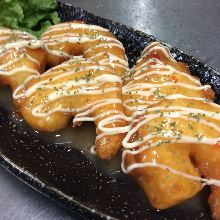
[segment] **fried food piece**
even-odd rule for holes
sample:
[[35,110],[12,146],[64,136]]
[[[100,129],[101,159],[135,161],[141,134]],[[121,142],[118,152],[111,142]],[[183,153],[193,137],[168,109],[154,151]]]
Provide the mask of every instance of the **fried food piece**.
[[[123,92],[124,103],[126,110],[126,114],[133,117],[138,116],[132,128],[128,133],[123,142],[124,149],[123,156],[123,168],[125,172],[130,173],[144,190],[154,208],[163,209],[176,205],[193,196],[202,189],[202,182],[211,185],[212,192],[210,196],[209,202],[213,215],[214,219],[220,219],[219,213],[220,208],[217,201],[219,200],[219,188],[220,184],[218,166],[219,168],[220,148],[215,147],[220,140],[220,109],[219,105],[212,103],[213,93],[210,86],[202,86],[198,80],[191,76],[186,65],[175,61],[171,56],[168,49],[156,42],[149,45],[145,50],[131,73],[126,77]],[[201,178],[203,176],[208,179]]]
[[[193,158],[195,162],[195,164],[199,171],[201,175],[206,177],[210,179],[215,179],[219,180],[220,178],[220,168],[219,170],[220,164],[220,148],[219,144],[214,145],[216,146],[206,146],[208,145],[201,146],[197,146],[193,148],[192,149],[191,155]],[[215,184],[211,185],[212,181],[210,181],[211,193],[209,197],[209,203],[211,210],[213,219],[215,219],[219,220],[220,218],[220,184]],[[214,183],[218,183],[215,180]]]
[[[126,117],[123,115],[122,97],[119,79],[128,69],[128,65],[127,58],[125,54],[125,50],[121,42],[108,30],[99,26],[86,24],[80,21],[73,21],[51,26],[42,36],[42,40],[47,51],[47,65],[52,66],[57,65],[68,59],[75,58],[71,62],[70,68],[74,71],[79,68],[86,68],[75,78],[82,77],[81,81],[84,80],[83,88],[81,90],[81,83],[76,83],[80,90],[79,94],[68,95],[68,98],[62,99],[53,108],[51,104],[51,109],[57,109],[55,113],[47,121],[46,125],[44,120],[40,126],[41,120],[37,120],[38,125],[31,124],[38,129],[48,131],[60,129],[66,126],[71,116],[76,116],[73,122],[76,124],[84,120],[95,120],[97,127],[96,151],[100,158],[110,158],[116,153],[121,146],[121,142],[124,135],[122,132]],[[66,118],[57,123],[56,116]],[[92,79],[97,77],[102,80],[95,83]],[[63,111],[62,108],[72,109]],[[114,81],[118,75],[117,83]],[[68,92],[72,89],[68,87],[67,92]],[[104,75],[97,75],[96,71],[100,74]],[[89,83],[91,77],[92,84]],[[106,78],[106,70],[108,75]],[[28,115],[25,111],[24,115]],[[79,64],[75,61],[78,60]],[[84,61],[82,57],[86,59]],[[34,121],[33,119],[28,121]],[[99,70],[95,69],[102,68]]]
[[[28,124],[34,128],[41,131],[55,131],[66,127],[70,119],[74,116],[73,125],[79,125],[84,121],[94,121],[97,127],[96,149],[98,156],[104,159],[110,158],[115,155],[115,154],[121,146],[121,143],[124,136],[120,131],[120,127],[126,125],[126,121],[124,119],[121,88],[121,79],[119,76],[115,75],[111,68],[102,65],[94,61],[83,59],[74,59],[64,62],[64,63],[53,68],[41,75],[27,82],[25,86],[25,100],[21,108],[21,113]],[[104,129],[106,132],[101,132],[100,128]]]
[[142,115],[148,107],[159,102],[165,98],[168,99],[173,99],[178,98],[182,96],[186,97],[197,98],[203,97],[212,100],[214,96],[214,94],[209,86],[205,86],[200,89],[193,89],[192,86],[196,87],[201,85],[199,81],[195,77],[190,75],[190,72],[186,64],[179,62],[177,62],[170,56],[169,51],[166,47],[161,46],[158,42],[149,45],[143,52],[142,56],[137,62],[136,66],[132,68],[130,72],[124,78],[124,83],[123,92],[124,102],[126,114],[130,116],[135,114]]
[[29,77],[34,75],[38,75],[44,71],[46,60],[46,53],[42,46],[41,42],[36,40],[36,38],[25,32],[17,31],[19,30],[14,30],[7,28],[1,27],[0,30],[0,83],[3,85],[9,85],[15,93],[16,89],[21,89],[23,82]]
[[74,56],[78,56],[82,55],[83,57],[91,59],[94,61],[98,61],[102,64],[106,65],[110,65],[114,70],[116,74],[121,76],[128,69],[128,65],[127,58],[125,54],[125,50],[121,42],[108,30],[99,26],[86,24],[80,21],[73,21],[51,26],[42,36],[42,40],[47,50],[47,58],[49,66],[54,66],[61,63],[65,60],[72,58]]

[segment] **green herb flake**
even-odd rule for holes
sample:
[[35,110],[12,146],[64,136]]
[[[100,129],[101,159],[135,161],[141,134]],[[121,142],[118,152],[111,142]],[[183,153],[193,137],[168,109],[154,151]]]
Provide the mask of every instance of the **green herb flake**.
[[191,129],[189,130],[193,130],[192,122],[189,122],[187,123],[189,128]]
[[199,134],[195,136],[198,138],[198,142],[200,142],[204,136],[203,134]]

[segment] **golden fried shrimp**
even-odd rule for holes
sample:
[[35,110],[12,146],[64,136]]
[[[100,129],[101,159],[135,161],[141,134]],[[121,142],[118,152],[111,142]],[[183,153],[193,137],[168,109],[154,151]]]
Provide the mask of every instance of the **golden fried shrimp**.
[[143,52],[141,58],[137,61],[137,65],[130,70],[125,78],[123,90],[124,102],[125,110],[127,115],[140,114],[142,115],[146,109],[150,106],[159,102],[165,98],[168,99],[173,99],[177,98],[181,96],[192,98],[198,97],[199,98],[204,95],[209,99],[213,99],[213,93],[209,86],[205,86],[201,88],[197,89],[196,87],[201,85],[199,80],[192,76],[191,76],[186,64],[179,62],[177,62],[171,57],[167,48],[162,46],[157,42],[156,42],[149,45]]
[[[202,146],[200,145],[193,148],[192,146],[192,149],[191,156],[194,160],[195,165],[198,169],[201,175],[207,177],[205,178],[214,179],[220,179],[220,168],[219,170],[220,164],[220,147],[219,142],[217,145],[211,146],[204,145]],[[218,185],[213,184],[212,186],[211,184],[211,193],[209,197],[209,203],[211,210],[213,219],[215,219],[219,220],[220,218],[220,186]],[[211,181],[210,184],[212,183]]]
[[178,204],[194,195],[201,190],[204,185],[211,185],[212,190],[209,201],[214,219],[220,219],[220,206],[218,202],[220,198],[220,177],[218,169],[220,165],[220,149],[217,144],[220,140],[220,106],[212,102],[213,94],[210,86],[202,86],[199,81],[190,75],[187,66],[182,63],[175,61],[171,56],[168,49],[157,42],[154,42],[145,49],[141,57],[132,71],[127,77],[123,89],[124,104],[127,116],[137,117],[128,133],[123,141],[124,148],[122,165],[123,171],[132,175],[142,188],[143,188],[151,203],[155,208],[162,209]]
[[[102,158],[109,158],[113,156],[121,146],[121,142],[123,137],[124,127],[126,118],[123,113],[123,107],[121,104],[121,81],[119,82],[120,77],[128,70],[128,65],[127,58],[125,54],[125,50],[121,42],[108,30],[99,26],[86,24],[80,21],[74,21],[51,26],[42,36],[42,40],[47,51],[47,65],[54,66],[72,58],[75,59],[63,65],[69,64],[69,70],[73,72],[80,67],[80,74],[75,78],[82,77],[81,81],[84,80],[83,87],[81,90],[81,84],[77,82],[75,86],[80,88],[79,93],[75,91],[76,94],[72,94],[75,98],[74,105],[72,102],[68,105],[70,97],[63,99],[66,107],[71,108],[64,114],[62,110],[51,116],[51,120],[55,120],[55,114],[66,118],[61,124],[47,121],[48,125],[38,127],[41,131],[43,127],[47,131],[60,129],[66,126],[70,117],[75,116],[73,122],[76,124],[84,120],[94,120],[97,126],[96,152]],[[78,73],[71,76],[73,79]],[[96,81],[96,77],[102,81]],[[90,83],[87,78],[92,79]],[[117,78],[117,83],[113,80]],[[92,76],[89,75],[91,71]]]
[[45,65],[46,57],[46,53],[42,46],[41,42],[36,40],[34,37],[27,33],[16,30],[14,30],[7,28],[1,27],[0,30],[0,83],[11,86],[12,90],[16,93],[16,89],[21,89],[23,83],[28,77],[42,73],[44,69]]
[[42,36],[42,40],[47,50],[47,61],[49,66],[54,66],[63,62],[73,57],[82,55],[84,58],[91,59],[94,61],[99,61],[103,65],[110,65],[114,69],[114,73],[121,76],[128,69],[128,65],[127,58],[125,54],[125,50],[121,42],[108,30],[99,26],[86,24],[80,21],[73,21],[51,26]]
[[[18,94],[18,98],[25,96],[25,100],[21,108],[21,113],[28,124],[38,130],[45,131],[52,131],[59,130],[66,127],[70,119],[74,116],[73,123],[74,125],[78,125],[85,121],[94,121],[97,127],[96,150],[98,156],[104,159],[113,157],[121,146],[121,143],[124,136],[121,131],[126,123],[126,118],[123,112],[121,85],[121,79],[119,76],[115,75],[111,68],[104,66],[97,62],[80,58],[82,59],[72,59],[47,71],[43,74],[32,79],[25,83],[25,94]],[[106,130],[103,132],[99,129]]]

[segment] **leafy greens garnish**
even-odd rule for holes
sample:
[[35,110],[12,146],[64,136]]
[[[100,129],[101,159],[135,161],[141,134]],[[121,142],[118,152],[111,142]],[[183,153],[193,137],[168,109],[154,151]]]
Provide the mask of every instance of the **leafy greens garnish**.
[[51,25],[56,24],[60,22],[56,9],[57,8],[57,4],[56,0],[0,0],[0,10],[1,8],[0,17],[0,26],[3,26],[15,29],[19,29],[30,33],[39,38],[44,31]]

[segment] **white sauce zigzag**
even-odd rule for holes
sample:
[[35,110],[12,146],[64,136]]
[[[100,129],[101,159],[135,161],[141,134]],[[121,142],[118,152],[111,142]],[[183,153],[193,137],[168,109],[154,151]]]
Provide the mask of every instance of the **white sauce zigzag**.
[[[3,76],[11,76],[16,74],[19,72],[25,72],[32,73],[32,76],[39,75],[39,72],[26,66],[18,67],[8,70],[6,69],[9,67],[21,61],[24,57],[28,59],[30,61],[36,63],[39,67],[40,63],[39,62],[24,51],[25,52],[19,52],[21,51],[25,48],[29,48],[33,49],[42,48],[43,46],[42,42],[38,40],[34,37],[28,33],[17,30],[14,30],[6,28],[0,28],[0,58],[6,55],[14,50],[18,53],[18,56],[12,58],[7,62],[0,65],[0,77]],[[22,88],[22,85],[19,85],[20,89]],[[15,95],[14,93],[13,96]]]
[[[200,178],[174,169],[166,165],[155,162],[136,163],[132,164],[125,168],[125,158],[128,153],[133,155],[138,154],[152,147],[157,146],[157,142],[150,141],[155,137],[155,133],[150,133],[143,137],[143,139],[130,142],[129,141],[134,134],[143,126],[152,120],[162,117],[169,118],[176,118],[190,122],[198,122],[197,118],[189,117],[189,114],[200,114],[206,117],[199,119],[200,124],[207,126],[220,133],[220,127],[213,122],[209,121],[207,118],[215,119],[215,120],[220,121],[220,108],[217,104],[210,102],[208,104],[218,109],[218,112],[211,111],[187,107],[177,106],[161,106],[149,108],[149,105],[158,103],[158,100],[151,101],[143,100],[137,97],[138,103],[137,105],[128,105],[135,102],[135,99],[129,98],[124,101],[124,107],[132,112],[132,118],[141,115],[142,119],[128,130],[128,132],[122,143],[124,148],[122,156],[122,164],[121,164],[123,172],[128,173],[137,168],[152,167],[168,170],[173,173],[192,180],[201,181],[205,185],[214,185],[220,187],[220,180]],[[123,95],[134,94],[132,95],[150,96],[154,94],[156,89],[159,88],[169,86],[177,86],[197,91],[211,88],[208,85],[202,86],[198,80],[186,73],[175,70],[173,67],[163,64],[159,59],[152,58],[132,70],[136,71],[132,79],[136,80],[145,78],[146,77],[154,75],[165,76],[169,76],[173,74],[182,76],[191,81],[195,85],[189,85],[185,83],[177,82],[172,82],[160,84],[150,83],[138,83],[132,80],[123,87]],[[181,139],[178,135],[174,135],[169,132],[165,132],[163,135],[157,134],[156,137],[165,138],[170,143],[198,143],[198,138],[181,134]],[[164,47],[157,42],[155,42],[146,47],[137,63],[140,63],[144,58],[144,56],[148,55],[155,50],[159,50],[169,59],[176,62],[169,52],[168,48]],[[181,99],[198,100],[206,102],[206,98],[196,97],[191,97],[180,94],[167,95],[159,93],[163,98],[168,100]],[[199,141],[199,143],[209,145],[214,145],[220,142],[220,137],[214,138],[203,137]],[[148,115],[144,115],[147,110]],[[135,148],[140,147],[138,150]],[[147,73],[143,72],[147,70]]]
[[[69,53],[64,52],[57,49],[52,49],[51,47],[55,46],[62,43],[76,43],[80,44],[84,43],[97,42],[95,45],[87,49],[84,53],[85,55],[95,49],[102,48],[108,49],[109,48],[116,47],[120,49],[124,52],[125,49],[120,41],[114,37],[106,36],[98,32],[108,32],[110,31],[99,26],[80,23],[65,23],[67,24],[62,24],[51,26],[47,32],[42,35],[42,40],[48,53],[61,57],[72,58],[77,57]],[[105,63],[109,64],[113,67],[117,66],[125,70],[128,70],[128,66],[127,57],[125,56],[126,59],[124,60],[112,53],[108,51],[104,51],[99,53],[96,53],[88,58],[92,59],[96,59],[103,56],[107,56],[101,60],[98,61],[102,64]],[[71,30],[86,30],[93,31],[95,34],[83,34],[68,32]],[[60,33],[54,33],[58,31],[63,31]]]
[[[103,133],[97,136],[97,140],[105,135],[113,135],[119,133],[128,133],[123,141],[124,151],[122,157],[122,169],[126,174],[135,169],[143,167],[155,167],[168,170],[173,173],[192,180],[201,181],[206,184],[220,186],[220,180],[200,178],[174,169],[165,165],[154,162],[140,163],[133,164],[125,168],[124,161],[126,154],[137,154],[156,145],[156,143],[144,145],[138,150],[135,151],[134,148],[149,141],[154,136],[151,134],[146,135],[140,142],[140,139],[130,144],[129,140],[134,133],[142,126],[152,119],[160,117],[160,114],[155,114],[154,112],[164,110],[165,107],[148,108],[150,104],[156,103],[156,101],[138,101],[142,104],[138,106],[132,106],[128,104],[136,100],[129,99],[124,102],[124,107],[132,111],[132,116],[128,117],[124,116],[123,112],[110,110],[94,117],[87,116],[100,107],[111,104],[122,104],[121,99],[102,99],[77,109],[57,108],[45,113],[41,111],[46,105],[41,104],[32,109],[32,114],[36,117],[45,117],[56,112],[73,112],[78,113],[73,120],[73,124],[84,121],[93,121],[105,115],[111,115],[100,122],[98,127]],[[195,90],[203,90],[211,86],[201,86],[200,81],[183,72],[178,71],[168,65],[164,65],[159,59],[150,59],[134,70],[136,71],[133,77],[134,81],[155,74],[162,75],[171,75],[174,73],[185,77],[196,85],[190,85],[178,82],[174,83],[155,84],[145,83],[135,83],[131,82],[123,87],[123,94],[152,95],[156,87],[177,86]],[[112,87],[103,91],[98,88],[106,82],[121,82],[120,78],[114,75],[107,74],[95,78],[89,82],[84,79],[80,79],[77,83],[73,81],[67,82],[64,88],[62,82],[56,85],[58,91],[51,93],[48,97],[48,102],[60,99],[64,97],[77,95],[88,94],[92,95],[106,93],[119,90],[119,87]],[[105,47],[117,47],[124,50],[121,42],[114,38],[105,36],[100,34],[94,38],[88,35],[80,35],[67,33],[48,37],[44,34],[42,38],[48,52],[57,56],[73,58],[73,55],[54,50],[48,48],[48,46],[56,44],[58,39],[59,43],[65,42],[80,43],[91,42],[99,40],[102,42],[92,48]],[[19,31],[13,31],[4,28],[0,30],[0,57],[5,55],[9,49],[21,49],[26,47],[33,48],[37,48],[42,47],[42,44],[30,35]],[[50,88],[50,85],[44,85],[50,82],[45,80],[36,84],[28,89],[25,93],[21,93],[23,86],[39,74],[36,70],[32,70],[26,67],[18,68],[8,71],[3,70],[9,66],[17,62],[25,56],[33,62],[39,64],[37,60],[27,54],[22,54],[7,63],[0,65],[0,75],[10,76],[22,70],[33,73],[26,81],[15,90],[13,97],[17,99],[23,96],[29,97],[38,89],[45,89]],[[214,112],[191,108],[183,107],[175,107],[173,106],[165,110],[172,110],[172,114],[166,113],[162,113],[167,117],[179,118],[186,120],[194,121],[196,119],[190,119],[186,116],[191,112],[202,113],[219,121],[220,117]],[[62,24],[50,27],[47,33],[62,30],[65,28],[78,29],[86,29],[107,32],[108,30],[94,25],[71,23],[73,24]],[[167,48],[162,46],[155,42],[146,47],[137,63],[140,63],[146,55],[150,54],[154,50],[159,50],[168,58],[175,61]],[[114,128],[107,128],[106,125],[115,121],[124,120],[130,122],[138,121],[133,119],[138,115],[142,115],[147,107],[148,112],[152,112],[146,116],[133,127],[131,122],[129,126]],[[104,71],[107,67],[103,64],[114,61],[119,63],[111,64],[128,70],[128,62],[108,52],[107,57],[99,62]],[[171,142],[184,143],[198,143],[197,138],[184,135],[179,139],[175,136],[167,135]],[[181,94],[175,94],[164,97],[167,99],[179,99],[206,100],[198,97],[188,97]],[[220,138],[201,138],[200,143],[214,145],[220,141]],[[220,127],[204,119],[200,123],[210,127],[219,132]],[[15,35],[19,37],[19,41],[6,43],[4,41],[11,39],[6,35]],[[54,77],[54,81],[69,74],[74,74],[74,70]],[[103,56],[103,52],[89,57],[92,59]],[[80,86],[82,87],[76,91],[69,88]],[[47,73],[52,74],[54,69],[60,69],[56,67]],[[146,70],[150,70],[146,75],[141,73]],[[79,56],[80,62],[87,62]],[[96,66],[91,66],[87,69],[96,69]],[[139,89],[149,89],[146,91],[136,91]],[[209,104],[219,108],[217,104],[211,103]],[[147,66],[151,63],[157,63],[150,66]],[[164,69],[158,72],[158,68]],[[62,65],[69,65],[67,62]],[[89,52],[91,48],[84,52]],[[165,96],[163,93],[159,95]]]
[[[82,107],[76,108],[63,108],[59,107],[55,108],[43,113],[43,109],[49,104],[54,101],[58,101],[66,97],[73,96],[90,95],[105,94],[110,93],[114,91],[120,91],[120,87],[116,86],[109,87],[103,89],[102,86],[106,83],[117,83],[121,84],[122,82],[120,77],[116,75],[112,74],[112,70],[108,67],[100,65],[92,65],[92,61],[89,61],[90,67],[88,64],[88,60],[84,59],[80,59],[80,66],[75,69],[69,69],[65,71],[59,71],[71,64],[71,62],[75,62],[77,60],[71,59],[52,69],[51,69],[39,77],[50,76],[52,80],[48,79],[44,79],[34,84],[23,93],[22,94],[20,88],[17,89],[14,95],[15,100],[25,96],[26,98],[30,97],[39,90],[51,89],[50,93],[47,96],[47,100],[45,103],[35,106],[32,110],[32,115],[35,117],[46,117],[56,112],[76,113],[76,115],[73,120],[73,124],[85,121],[94,121],[106,115],[105,119],[101,120],[98,127],[104,125],[114,122],[122,120],[131,120],[124,116],[123,112],[116,110],[110,110],[99,114],[94,117],[87,116],[92,114],[95,110],[101,107],[111,104],[122,104],[122,100],[117,98],[111,98],[101,99],[88,104]],[[77,80],[73,78],[72,80],[61,82],[55,82],[65,77],[69,77],[81,73],[85,71],[94,71],[98,70],[103,70],[107,72],[107,73],[93,77],[88,80],[87,78],[83,77]],[[103,131],[103,133],[97,136],[97,140],[98,139],[106,135],[113,135],[117,133],[124,133],[123,128],[111,128],[109,132]],[[24,84],[28,84],[34,77],[29,77]]]

